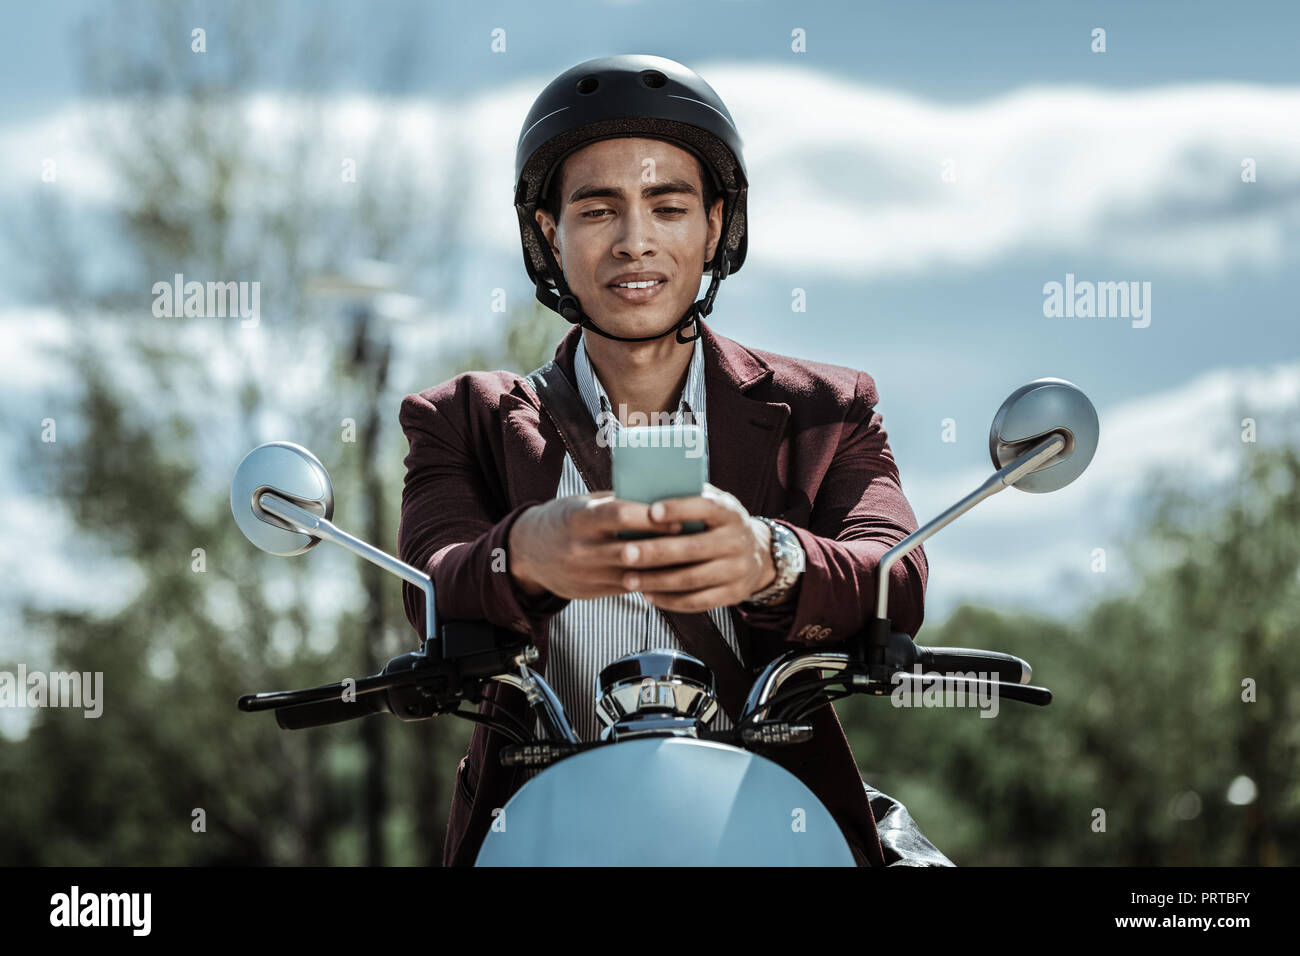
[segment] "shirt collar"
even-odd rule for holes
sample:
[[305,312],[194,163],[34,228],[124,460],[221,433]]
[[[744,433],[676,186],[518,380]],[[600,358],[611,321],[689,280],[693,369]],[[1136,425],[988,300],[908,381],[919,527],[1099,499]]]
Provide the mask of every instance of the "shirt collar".
[[[580,333],[574,359],[574,367],[580,394],[593,418],[599,424],[605,421],[616,432],[622,427],[604,389],[589,360],[585,346],[585,335]],[[674,424],[684,421],[705,427],[704,357],[701,337],[697,337],[683,390],[673,417]]]

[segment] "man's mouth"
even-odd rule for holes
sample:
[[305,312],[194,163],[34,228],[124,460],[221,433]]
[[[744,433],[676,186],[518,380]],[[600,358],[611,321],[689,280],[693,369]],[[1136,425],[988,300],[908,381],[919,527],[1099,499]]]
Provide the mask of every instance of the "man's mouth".
[[663,286],[667,284],[666,280],[647,280],[614,284],[607,287],[616,295],[625,301],[636,303],[649,301],[658,295]]

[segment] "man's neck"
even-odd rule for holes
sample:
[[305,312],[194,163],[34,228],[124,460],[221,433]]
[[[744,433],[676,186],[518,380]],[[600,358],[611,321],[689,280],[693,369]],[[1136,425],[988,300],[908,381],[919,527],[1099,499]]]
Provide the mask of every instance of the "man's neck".
[[617,342],[585,331],[583,342],[590,362],[621,424],[626,425],[630,415],[640,412],[653,422],[658,413],[672,413],[676,411],[686,380],[695,345],[677,343],[675,335],[640,343]]

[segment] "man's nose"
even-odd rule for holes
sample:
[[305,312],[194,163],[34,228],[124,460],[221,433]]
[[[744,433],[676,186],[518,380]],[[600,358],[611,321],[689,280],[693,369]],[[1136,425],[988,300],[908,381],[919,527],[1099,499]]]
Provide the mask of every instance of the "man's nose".
[[635,258],[655,250],[657,243],[654,233],[653,210],[643,208],[638,205],[627,209],[621,218],[614,250],[615,254],[626,253]]

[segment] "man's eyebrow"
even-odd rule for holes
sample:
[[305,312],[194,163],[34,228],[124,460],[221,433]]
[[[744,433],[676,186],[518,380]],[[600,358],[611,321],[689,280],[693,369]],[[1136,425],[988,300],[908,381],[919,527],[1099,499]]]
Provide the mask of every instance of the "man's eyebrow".
[[[671,193],[682,193],[698,196],[700,191],[689,181],[681,179],[666,179],[643,187],[641,193],[643,199]],[[586,185],[576,189],[569,199],[570,204],[592,198],[610,198],[622,200],[627,197],[622,187]]]

